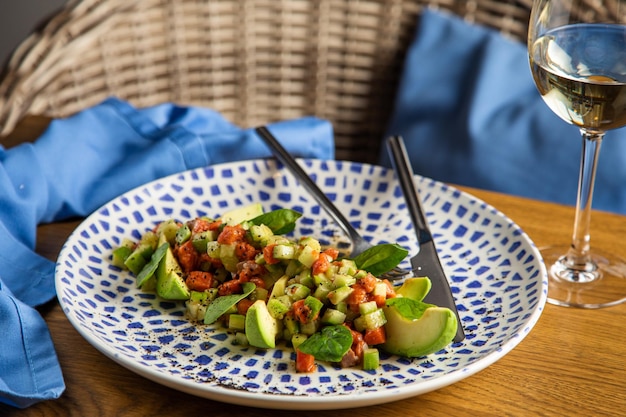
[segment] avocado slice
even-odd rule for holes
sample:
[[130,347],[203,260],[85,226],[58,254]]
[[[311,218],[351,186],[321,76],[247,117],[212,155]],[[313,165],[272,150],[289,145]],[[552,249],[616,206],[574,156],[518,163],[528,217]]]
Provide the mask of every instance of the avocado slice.
[[437,352],[452,342],[457,329],[457,317],[450,309],[442,307],[428,307],[419,319],[411,319],[402,315],[396,307],[392,305],[384,308],[384,313],[387,320],[385,327],[387,342],[381,347],[389,353],[408,357],[418,357]]
[[400,288],[396,289],[396,293],[405,297],[418,301],[422,301],[430,290],[432,286],[430,279],[426,277],[414,277],[412,278],[407,278],[404,282]]
[[261,203],[254,203],[247,206],[239,207],[229,211],[223,214],[220,218],[224,224],[233,226],[254,218],[264,213]]
[[279,329],[277,320],[272,317],[264,300],[257,300],[250,307],[246,313],[245,326],[245,334],[250,345],[260,348],[274,348],[276,344],[276,337]]
[[190,298],[190,290],[185,282],[182,274],[182,270],[171,249],[172,248],[168,246],[164,256],[157,268],[156,273],[157,282],[156,283],[156,287],[157,293],[161,298],[169,300],[185,300]]

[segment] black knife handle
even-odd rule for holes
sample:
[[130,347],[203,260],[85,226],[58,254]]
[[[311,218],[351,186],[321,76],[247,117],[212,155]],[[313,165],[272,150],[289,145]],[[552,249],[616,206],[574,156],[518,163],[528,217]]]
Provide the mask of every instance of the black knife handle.
[[391,161],[395,166],[395,171],[398,176],[398,180],[404,196],[412,222],[416,230],[417,238],[419,243],[433,240],[421,204],[414,181],[414,175],[402,137],[398,136],[390,136],[387,141],[387,146],[389,151],[392,155]]

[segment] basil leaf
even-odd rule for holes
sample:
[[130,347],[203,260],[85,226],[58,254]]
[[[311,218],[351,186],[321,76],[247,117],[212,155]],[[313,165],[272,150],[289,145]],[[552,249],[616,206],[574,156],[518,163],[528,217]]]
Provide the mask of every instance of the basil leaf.
[[301,352],[313,355],[317,360],[333,362],[339,362],[352,345],[353,341],[351,331],[346,327],[341,325],[324,327],[321,331],[314,334],[307,338],[298,348]]
[[373,247],[369,248],[354,258],[357,268],[365,270],[375,276],[379,276],[395,267],[401,262],[403,261],[408,254],[408,251],[399,245],[387,243],[388,244],[380,244]]
[[405,297],[397,297],[395,298],[391,298],[386,300],[386,306],[391,308],[391,306],[395,307],[399,314],[405,318],[411,320],[415,320],[420,319],[423,315],[426,309],[433,307],[437,307],[435,305],[426,303]]
[[153,276],[161,260],[165,255],[169,247],[169,243],[165,242],[158,247],[156,251],[152,255],[150,261],[143,267],[136,277],[136,283],[137,287],[141,287],[147,280]]
[[294,230],[296,221],[303,215],[296,211],[289,209],[277,209],[270,212],[262,214],[250,220],[253,224],[258,225],[264,224],[271,229],[273,233],[277,235],[289,233]]
[[254,283],[248,282],[243,284],[243,294],[235,294],[219,297],[212,301],[207,308],[204,318],[204,324],[212,324],[221,316],[233,306],[243,299],[250,295],[255,290],[256,286]]

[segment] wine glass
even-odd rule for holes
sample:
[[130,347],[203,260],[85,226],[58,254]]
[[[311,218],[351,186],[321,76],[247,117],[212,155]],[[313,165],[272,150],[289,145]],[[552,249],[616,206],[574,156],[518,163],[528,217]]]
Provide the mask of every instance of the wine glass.
[[626,262],[611,254],[590,249],[590,220],[595,176],[601,144],[607,130],[619,128],[626,124],[626,0],[534,0],[531,13],[528,40],[529,60],[534,81],[548,107],[565,121],[579,127],[582,135],[582,150],[573,234],[571,245],[565,248],[551,247],[540,249],[549,270],[548,303],[585,308],[599,308],[626,302]]

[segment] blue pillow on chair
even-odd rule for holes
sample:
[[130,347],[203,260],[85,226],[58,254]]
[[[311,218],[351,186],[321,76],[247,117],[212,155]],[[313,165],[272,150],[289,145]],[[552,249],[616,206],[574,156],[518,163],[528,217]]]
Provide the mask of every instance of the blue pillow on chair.
[[[567,204],[575,205],[582,140],[578,129],[557,117],[543,101],[532,80],[525,45],[505,38],[499,32],[466,22],[457,17],[442,12],[423,10],[414,39],[408,51],[392,117],[387,130],[387,135],[400,135],[404,137],[415,173],[441,181]],[[617,212],[626,213],[626,137],[626,129],[608,132],[601,147],[594,199],[594,208]],[[381,152],[383,165],[390,166],[387,152]]]

